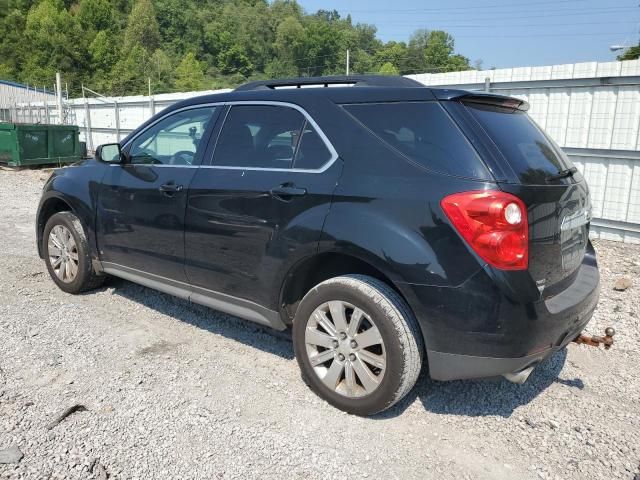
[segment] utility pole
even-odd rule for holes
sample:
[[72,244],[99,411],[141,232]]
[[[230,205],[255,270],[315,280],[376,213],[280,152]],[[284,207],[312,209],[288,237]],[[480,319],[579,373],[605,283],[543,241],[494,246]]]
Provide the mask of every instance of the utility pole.
[[346,74],[348,77],[349,73],[350,55],[349,49],[347,49],[346,52]]
[[61,77],[60,72],[56,72],[56,97],[58,116],[58,123],[62,125],[63,123],[62,100],[61,81]]

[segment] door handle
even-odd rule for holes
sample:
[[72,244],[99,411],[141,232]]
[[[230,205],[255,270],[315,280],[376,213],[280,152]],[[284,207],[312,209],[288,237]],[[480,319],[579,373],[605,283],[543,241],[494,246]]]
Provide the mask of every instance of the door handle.
[[171,194],[182,191],[183,187],[183,185],[178,185],[172,182],[167,183],[163,184],[159,187],[159,191],[166,194]]
[[277,187],[272,188],[270,191],[271,196],[283,200],[288,201],[293,197],[306,195],[307,191],[305,188],[300,188],[295,186],[291,184],[284,184]]

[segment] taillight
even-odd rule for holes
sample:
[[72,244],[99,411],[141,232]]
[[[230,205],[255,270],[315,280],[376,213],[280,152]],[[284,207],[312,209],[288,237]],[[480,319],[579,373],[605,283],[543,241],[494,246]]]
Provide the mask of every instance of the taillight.
[[513,195],[500,191],[489,190],[457,193],[446,197],[440,202],[445,213],[458,232],[481,258],[493,266],[507,270],[522,270],[528,268],[528,225],[526,208],[523,202]]

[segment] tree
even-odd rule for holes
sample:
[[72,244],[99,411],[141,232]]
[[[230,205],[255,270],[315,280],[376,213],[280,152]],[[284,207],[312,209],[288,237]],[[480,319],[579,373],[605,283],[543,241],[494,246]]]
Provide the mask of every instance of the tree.
[[174,86],[177,91],[195,91],[203,88],[204,82],[204,76],[202,67],[196,58],[194,54],[189,52],[182,60],[176,69]]
[[301,23],[294,16],[289,16],[278,25],[275,40],[275,48],[277,59],[271,63],[270,68],[275,69],[274,73],[278,76],[294,76],[298,74],[298,63],[304,55],[305,47],[305,30]]
[[197,11],[198,5],[194,2],[187,2],[180,0],[155,0],[154,2],[159,30],[161,38],[162,48],[168,51],[180,54],[185,51],[192,50],[199,50],[202,43],[203,30],[202,19],[204,18],[199,16]]
[[117,41],[107,30],[102,30],[97,33],[92,41],[89,45],[88,50],[91,57],[91,65],[94,70],[102,71],[106,71],[117,61],[118,57],[117,50],[113,45],[117,45]]
[[218,54],[218,66],[221,72],[225,74],[234,74],[238,73],[244,76],[248,76],[253,69],[253,67],[243,46],[238,44],[234,44],[229,48],[222,51]]
[[631,47],[629,48],[616,58],[620,61],[629,60],[634,60],[640,58],[640,44],[637,46]]
[[[36,85],[52,85],[57,71],[61,72],[72,96],[79,94],[81,81],[102,93],[123,95],[146,92],[149,77],[155,93],[200,88],[204,85],[227,87],[252,79],[306,75],[344,74],[347,49],[350,55],[350,71],[354,73],[378,72],[400,74],[462,70],[471,68],[468,59],[455,51],[453,37],[444,31],[416,30],[408,42],[381,42],[374,24],[354,24],[350,16],[342,17],[335,9],[308,13],[294,0],[0,0],[0,77]],[[634,58],[636,47],[625,52],[624,58]]]
[[115,17],[113,8],[111,4],[108,0],[81,0],[78,6],[77,16],[80,24],[86,31],[98,31],[111,29],[114,27]]
[[133,95],[146,93],[150,61],[150,56],[147,50],[139,44],[134,44],[132,48],[128,51],[123,51],[123,54],[110,72],[109,79],[104,81],[105,91],[115,95]]
[[157,49],[153,54],[150,61],[150,76],[152,84],[152,92],[161,92],[169,90],[171,88],[173,71],[173,67],[171,59],[168,54],[161,49]]
[[379,48],[375,55],[376,61],[381,65],[388,63],[392,64],[396,68],[403,73],[415,73],[412,71],[412,67],[407,60],[408,52],[407,45],[403,42],[390,41]]
[[415,65],[410,73],[423,72],[441,73],[442,72],[464,70],[470,69],[469,60],[465,57],[458,54],[454,54],[454,40],[452,36],[446,32],[439,30],[432,31],[424,30],[417,30],[411,37],[409,42],[407,55],[409,63]]
[[28,51],[25,47],[25,41],[24,34],[26,22],[26,15],[19,10],[15,9],[10,11],[3,11],[4,18],[0,19],[0,61],[4,67],[2,72],[0,72],[0,78],[17,80],[20,75],[21,69],[24,62],[25,56],[29,55]]
[[21,66],[21,80],[33,85],[50,85],[55,77],[56,71],[63,71],[67,82],[78,90],[82,79],[86,77],[87,67],[86,40],[76,17],[72,16],[67,10],[58,8],[58,3],[51,0],[43,0],[36,6],[31,8],[27,16],[24,34],[25,50],[25,59]]
[[330,24],[322,20],[323,17],[312,17],[305,26],[305,35],[303,41],[303,55],[294,61],[298,67],[299,75],[314,76],[335,73],[339,66],[341,72],[345,63],[341,54],[340,43],[341,38]]
[[160,36],[158,23],[155,15],[155,11],[151,0],[137,0],[130,14],[124,36],[123,47],[126,53],[136,46],[140,46],[150,53],[154,52],[160,43]]
[[385,75],[398,75],[399,73],[398,69],[391,63],[389,62],[385,62],[381,67],[378,73]]

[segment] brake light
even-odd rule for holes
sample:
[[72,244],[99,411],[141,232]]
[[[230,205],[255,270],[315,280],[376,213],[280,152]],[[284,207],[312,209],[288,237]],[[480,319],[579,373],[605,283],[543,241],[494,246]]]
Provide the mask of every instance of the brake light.
[[446,197],[440,202],[445,213],[457,231],[478,255],[491,265],[504,270],[523,270],[528,268],[528,223],[525,205],[521,200],[513,195],[500,191],[489,190],[457,193]]

